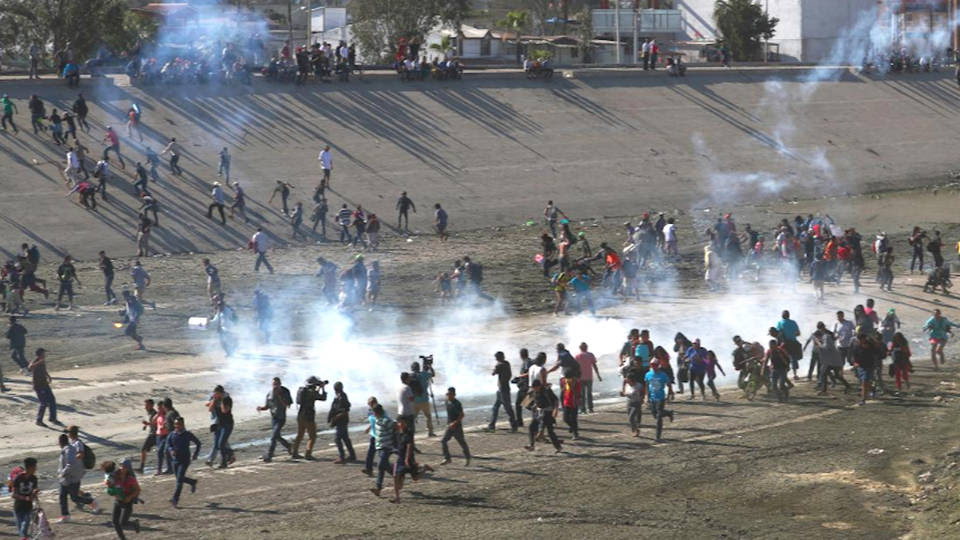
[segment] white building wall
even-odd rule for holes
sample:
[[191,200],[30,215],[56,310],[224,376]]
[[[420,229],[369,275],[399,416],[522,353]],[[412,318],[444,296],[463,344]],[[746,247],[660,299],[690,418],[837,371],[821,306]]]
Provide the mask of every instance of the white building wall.
[[476,58],[480,57],[481,47],[481,40],[477,39],[463,39],[462,58]]
[[830,58],[839,38],[843,36],[845,31],[855,26],[859,20],[866,18],[875,24],[877,20],[876,0],[803,0],[803,21],[802,25],[803,53],[801,60],[806,62],[843,61],[848,59],[834,59]]
[[[757,0],[757,3],[765,7],[770,15],[779,19],[772,42],[780,45],[781,62],[818,62],[826,59],[843,30],[853,25],[862,14],[876,5],[876,0]],[[692,40],[700,38],[712,40],[717,38],[716,24],[713,15],[715,0],[674,0],[675,7],[683,12],[684,32],[677,39]]]

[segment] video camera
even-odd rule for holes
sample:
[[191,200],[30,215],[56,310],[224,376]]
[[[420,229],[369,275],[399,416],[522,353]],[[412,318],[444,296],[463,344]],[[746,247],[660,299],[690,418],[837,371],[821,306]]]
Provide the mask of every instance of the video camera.
[[430,355],[419,355],[419,357],[422,361],[422,366],[424,371],[433,371],[433,365],[434,359],[432,354]]
[[323,387],[328,384],[329,384],[329,380],[321,380],[314,376],[311,376],[306,382],[306,386],[316,386]]

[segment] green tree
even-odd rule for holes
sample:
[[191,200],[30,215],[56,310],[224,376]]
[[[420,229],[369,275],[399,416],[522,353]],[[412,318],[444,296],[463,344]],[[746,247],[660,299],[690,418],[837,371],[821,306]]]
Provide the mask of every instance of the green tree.
[[[471,13],[471,0],[446,0],[441,3],[440,21],[445,25],[449,27],[459,36],[459,32],[462,26],[463,20]],[[462,43],[458,36],[457,43],[457,56],[462,55]],[[449,47],[443,50],[446,52]]]
[[353,0],[347,7],[354,22],[352,28],[354,37],[364,58],[379,62],[390,61],[400,39],[405,38],[408,43],[417,41],[422,43],[425,35],[442,22],[458,28],[460,23],[469,13],[470,5],[469,0]]
[[450,52],[453,47],[453,41],[450,35],[442,35],[441,38],[440,43],[436,43],[430,44],[429,49],[438,53],[442,56],[446,56]]
[[592,47],[591,42],[594,39],[592,17],[592,10],[588,7],[584,7],[577,15],[577,21],[579,24],[577,28],[577,36],[580,41],[581,59],[583,63],[590,63]]
[[521,48],[520,45],[520,35],[522,31],[526,29],[529,23],[529,12],[526,10],[514,10],[506,13],[505,18],[497,23],[497,25],[515,34],[515,39],[516,59],[519,64],[520,61]]
[[761,57],[761,40],[769,40],[774,34],[775,28],[779,21],[777,17],[769,17],[760,5],[751,0],[717,0],[714,7],[714,18],[721,35],[733,54],[734,59],[742,61],[754,60]]
[[70,43],[79,59],[91,56],[101,44],[116,45],[126,40],[117,38],[131,31],[125,20],[129,10],[126,0],[0,0],[0,28],[13,29],[14,47],[22,52],[29,48],[30,44],[37,43],[51,53],[64,49]]

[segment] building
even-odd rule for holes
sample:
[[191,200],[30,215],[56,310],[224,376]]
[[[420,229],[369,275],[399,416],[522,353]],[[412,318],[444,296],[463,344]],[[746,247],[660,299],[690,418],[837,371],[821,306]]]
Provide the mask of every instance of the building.
[[[958,0],[755,0],[771,16],[780,19],[772,42],[779,51],[779,60],[786,62],[822,62],[836,59],[832,53],[841,41],[849,38],[852,29],[863,29],[863,34],[869,34],[870,29],[880,28],[881,32],[874,36],[874,47],[900,44],[912,50],[938,49],[957,43],[956,25],[949,14],[957,12]],[[634,39],[655,38],[660,44],[681,43],[689,45],[714,43],[719,36],[713,15],[715,0],[620,0],[620,39],[625,43],[621,62],[632,62],[631,45]],[[594,32],[598,38],[615,39],[615,0],[609,0],[596,4],[609,9],[593,9]],[[643,9],[648,6],[655,6],[663,9]],[[854,36],[863,41],[865,36]]]

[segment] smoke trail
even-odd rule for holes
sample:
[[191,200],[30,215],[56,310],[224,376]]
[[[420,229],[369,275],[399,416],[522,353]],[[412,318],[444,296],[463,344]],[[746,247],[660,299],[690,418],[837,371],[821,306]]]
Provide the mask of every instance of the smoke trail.
[[[424,323],[389,307],[377,307],[373,313],[347,313],[322,301],[297,306],[289,301],[276,306],[276,323],[271,327],[275,344],[263,344],[260,330],[253,320],[242,319],[231,331],[237,342],[237,352],[221,365],[222,382],[235,398],[256,401],[262,399],[272,377],[279,376],[287,386],[296,388],[311,374],[332,382],[341,381],[355,403],[360,404],[371,394],[385,403],[393,403],[400,384],[398,376],[422,355],[434,354],[437,373],[435,393],[440,396],[448,385],[457,387],[460,395],[467,397],[490,393],[493,353],[498,350],[510,351],[521,346],[510,334],[509,316],[500,302],[437,309]],[[273,298],[302,299],[313,293],[303,286],[268,291]],[[216,359],[225,355],[212,329],[203,354]],[[304,339],[287,339],[296,333],[298,327],[305,335]]]

